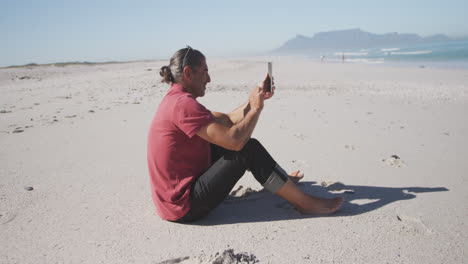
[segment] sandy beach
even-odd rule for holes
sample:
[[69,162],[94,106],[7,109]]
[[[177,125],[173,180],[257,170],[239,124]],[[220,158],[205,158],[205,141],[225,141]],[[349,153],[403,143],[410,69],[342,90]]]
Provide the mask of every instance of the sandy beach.
[[[168,85],[160,83],[159,70],[168,61],[149,61],[107,64],[72,64],[0,68],[0,263],[468,263],[468,139],[468,70],[395,67],[346,63],[321,63],[293,58],[272,58],[277,89],[274,97],[267,101],[254,134],[286,171],[300,170],[306,174],[299,186],[308,193],[324,197],[344,196],[345,203],[339,212],[330,216],[303,216],[284,200],[265,191],[249,173],[242,178],[229,198],[206,218],[189,226],[160,220],[151,198],[146,156],[146,143],[149,126],[159,103],[168,89]],[[267,58],[207,59],[212,81],[200,102],[212,111],[229,112],[246,101],[250,90],[264,78],[267,68]]]

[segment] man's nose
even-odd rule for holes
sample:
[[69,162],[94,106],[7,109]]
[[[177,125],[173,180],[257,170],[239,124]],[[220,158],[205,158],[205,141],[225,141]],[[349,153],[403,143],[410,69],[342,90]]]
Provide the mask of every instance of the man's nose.
[[208,83],[211,82],[211,79],[209,74],[207,74],[208,77],[207,81]]

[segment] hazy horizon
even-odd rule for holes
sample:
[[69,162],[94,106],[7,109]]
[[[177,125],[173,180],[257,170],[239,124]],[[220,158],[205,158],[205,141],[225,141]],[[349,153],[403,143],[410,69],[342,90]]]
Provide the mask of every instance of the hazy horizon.
[[364,31],[379,34],[394,32],[418,34],[423,37],[438,34],[444,34],[450,37],[468,37],[468,23],[464,23],[467,4],[463,1],[448,1],[441,3],[434,1],[413,1],[408,3],[400,0],[391,2],[365,0],[358,3],[352,3],[345,1],[331,1],[323,4],[318,1],[244,1],[228,2],[206,1],[199,3],[188,1],[179,1],[177,6],[165,1],[100,1],[96,2],[88,0],[76,2],[53,0],[40,1],[25,0],[0,3],[0,34],[6,39],[0,43],[0,67],[33,63],[42,64],[61,62],[95,62],[167,59],[177,50],[188,45],[203,52],[208,56],[225,57],[260,55],[277,48],[298,34],[308,36],[321,32],[358,28]]

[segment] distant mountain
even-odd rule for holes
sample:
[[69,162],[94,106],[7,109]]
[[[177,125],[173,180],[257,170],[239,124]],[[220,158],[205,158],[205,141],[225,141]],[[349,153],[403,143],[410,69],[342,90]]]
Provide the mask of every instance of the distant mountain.
[[389,47],[399,45],[447,41],[452,39],[442,34],[439,34],[427,37],[421,37],[416,34],[403,34],[395,32],[394,33],[378,34],[363,31],[360,29],[349,29],[347,30],[342,30],[316,33],[313,37],[298,35],[294,38],[289,40],[279,48],[273,51],[275,53],[298,53],[314,51],[318,51],[342,49],[348,49],[382,47]]

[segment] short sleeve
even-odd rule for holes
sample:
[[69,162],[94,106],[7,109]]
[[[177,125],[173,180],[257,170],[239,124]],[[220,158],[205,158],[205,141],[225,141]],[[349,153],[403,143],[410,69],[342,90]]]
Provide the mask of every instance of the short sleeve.
[[174,109],[174,122],[176,126],[184,132],[187,136],[191,138],[202,128],[206,126],[210,123],[214,121],[214,118],[210,111],[191,97],[184,97],[179,99]]

